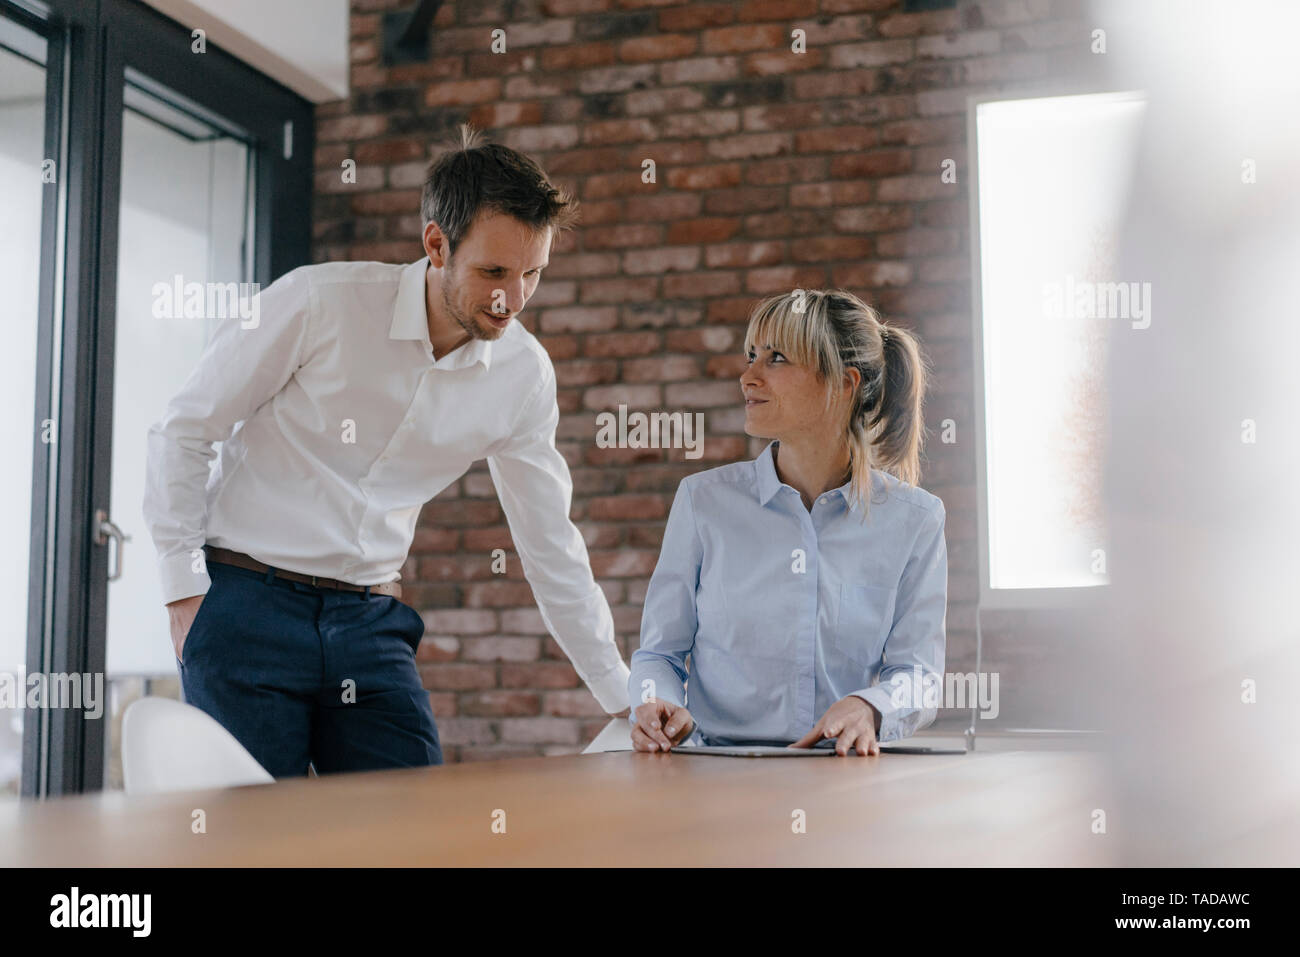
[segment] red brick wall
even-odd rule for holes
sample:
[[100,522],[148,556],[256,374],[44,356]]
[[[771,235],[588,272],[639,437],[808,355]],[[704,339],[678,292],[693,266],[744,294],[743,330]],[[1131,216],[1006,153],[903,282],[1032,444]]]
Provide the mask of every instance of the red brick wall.
[[[562,417],[557,440],[573,471],[573,517],[585,535],[596,577],[608,596],[625,658],[637,645],[641,605],[675,487],[690,472],[755,455],[764,444],[743,435],[738,383],[743,323],[759,298],[795,287],[845,287],[919,333],[936,372],[926,416],[930,435],[922,485],[945,500],[950,567],[948,669],[974,670],[975,512],[966,130],[966,95],[1084,73],[1092,68],[1083,3],[1042,0],[959,2],[954,9],[905,14],[902,0],[767,0],[685,4],[662,0],[559,0],[529,4],[449,2],[438,12],[429,62],[386,68],[379,62],[382,11],[410,7],[408,0],[352,0],[350,98],[318,107],[314,258],[408,262],[421,257],[419,205],[423,168],[435,142],[464,120],[486,129],[492,140],[528,152],[558,181],[575,189],[586,210],[580,227],[557,242],[546,277],[521,318],[555,360]],[[419,658],[449,761],[581,750],[608,720],[544,629],[513,551],[504,577],[491,571],[491,550],[512,544],[483,463],[426,507],[402,578],[429,627]],[[595,446],[596,414],[624,402],[630,409],[705,412],[704,459],[673,451],[603,450]],[[985,666],[1030,686],[1045,653],[1030,653],[985,620]],[[1003,701],[1004,717],[1041,724],[1051,716]],[[491,30],[505,27],[509,53],[489,53]],[[807,53],[789,52],[794,28],[806,30]],[[957,443],[939,442],[940,422],[957,423]],[[657,184],[641,183],[642,159],[657,163]],[[940,164],[955,159],[958,183],[941,182]],[[342,183],[343,160],[357,162],[356,183]],[[504,9],[535,11],[511,22]]]

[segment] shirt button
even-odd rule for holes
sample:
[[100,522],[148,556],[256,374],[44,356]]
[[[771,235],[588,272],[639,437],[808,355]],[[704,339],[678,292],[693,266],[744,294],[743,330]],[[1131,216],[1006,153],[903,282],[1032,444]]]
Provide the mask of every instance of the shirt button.
[[827,500],[828,499],[824,496],[819,499],[820,504],[826,504]]

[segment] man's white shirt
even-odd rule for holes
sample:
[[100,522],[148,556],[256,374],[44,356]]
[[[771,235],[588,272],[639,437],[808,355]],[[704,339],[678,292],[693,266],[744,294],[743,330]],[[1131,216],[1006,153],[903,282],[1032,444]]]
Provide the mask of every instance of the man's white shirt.
[[[517,320],[495,341],[472,340],[435,361],[426,324],[426,258],[414,263],[339,262],[298,267],[263,289],[248,329],[239,318],[222,319],[193,372],[149,432],[144,517],[157,548],[164,602],[206,593],[211,580],[196,560],[204,543],[235,549],[278,568],[366,585],[398,580],[423,505],[465,473],[473,462],[485,457],[524,570],[546,625],[606,712],[623,710],[629,671],[617,648],[609,605],[592,575],[584,541],[569,517],[573,482],[553,439],[558,421],[555,374],[547,352]],[[210,468],[215,442],[223,442],[215,469]]]

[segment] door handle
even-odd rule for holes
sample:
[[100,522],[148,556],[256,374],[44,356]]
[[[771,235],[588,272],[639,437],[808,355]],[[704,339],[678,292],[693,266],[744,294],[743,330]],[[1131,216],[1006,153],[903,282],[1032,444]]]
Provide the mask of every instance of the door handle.
[[116,560],[113,566],[114,571],[108,575],[108,581],[114,581],[120,578],[123,568],[124,546],[126,542],[131,540],[131,536],[124,534],[116,524],[109,520],[107,513],[104,509],[96,509],[93,530],[95,545],[106,545],[111,538],[116,544]]

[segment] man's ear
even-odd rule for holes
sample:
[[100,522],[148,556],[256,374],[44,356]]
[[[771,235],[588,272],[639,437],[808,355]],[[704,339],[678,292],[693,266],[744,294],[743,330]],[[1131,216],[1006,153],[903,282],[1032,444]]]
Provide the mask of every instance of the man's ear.
[[448,244],[446,237],[435,222],[430,221],[424,228],[422,238],[423,247],[430,260],[431,265],[440,268],[445,267],[450,259],[447,253]]

